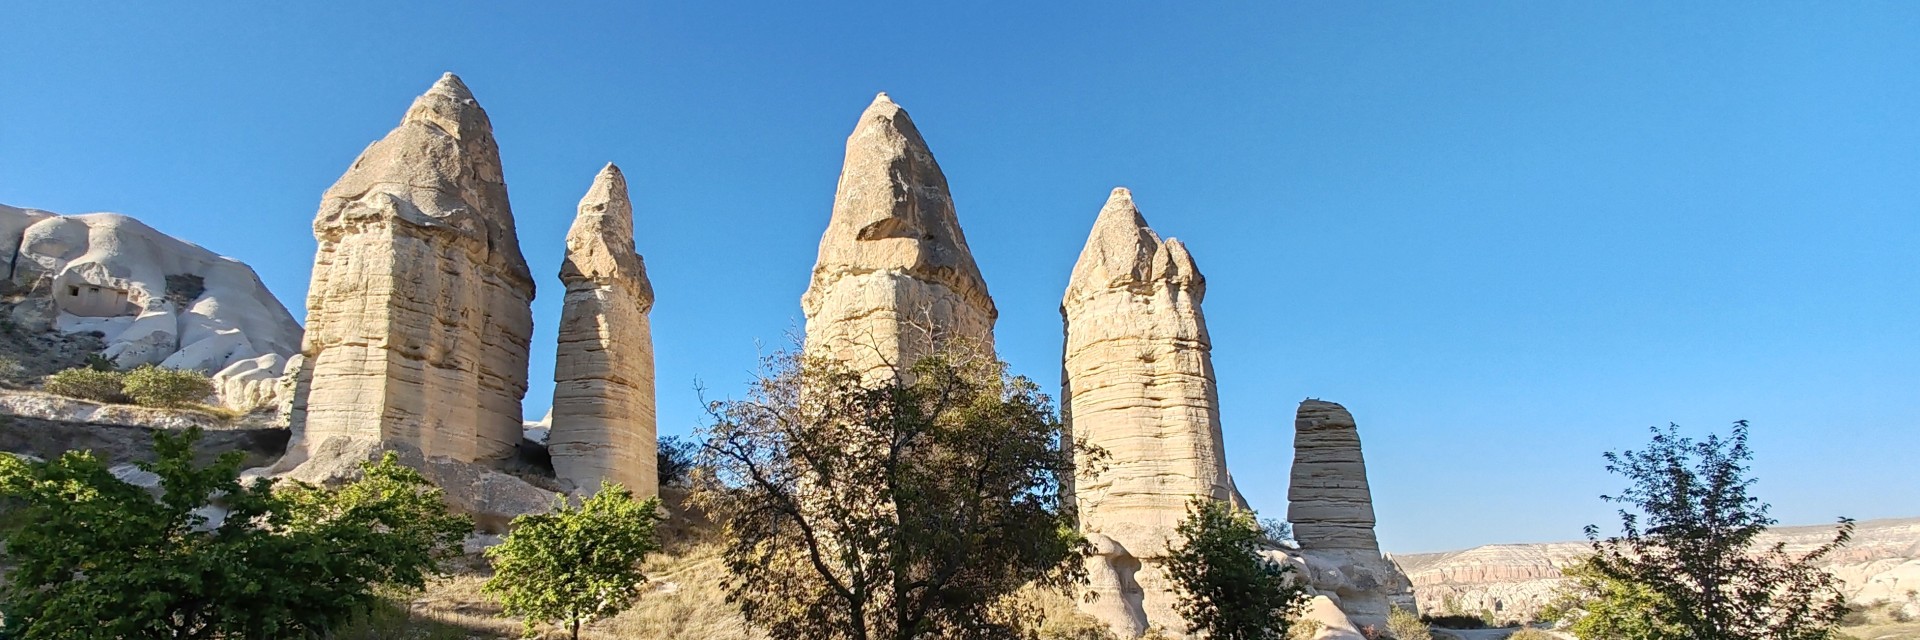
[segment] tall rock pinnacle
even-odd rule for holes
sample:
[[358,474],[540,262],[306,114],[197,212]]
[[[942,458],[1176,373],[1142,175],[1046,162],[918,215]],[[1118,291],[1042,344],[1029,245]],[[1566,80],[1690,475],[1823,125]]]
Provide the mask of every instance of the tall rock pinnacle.
[[499,156],[487,115],[458,77],[448,73],[415,100],[397,128],[367,148],[324,196],[313,226],[318,245],[308,301],[308,321],[303,350],[307,360],[305,440],[309,447],[336,438],[413,448],[426,455],[466,462],[499,460],[510,456],[521,439],[521,401],[525,393],[534,284],[518,245]]
[[624,175],[611,163],[598,174],[582,202],[566,240],[566,255],[560,275],[566,289],[559,329],[553,409],[548,445],[557,477],[567,489],[580,494],[593,494],[602,480],[620,483],[642,499],[658,494],[654,355],[649,316],[655,298],[641,257],[635,252],[632,208]]
[[1062,306],[1066,335],[1062,411],[1073,436],[1106,451],[1105,465],[1075,478],[1074,494],[1082,529],[1095,543],[1099,553],[1088,563],[1092,589],[1102,596],[1082,606],[1126,637],[1137,636],[1151,624],[1184,631],[1186,622],[1175,610],[1175,592],[1162,566],[1169,542],[1193,497],[1207,497],[1244,506],[1227,472],[1209,338],[1201,308],[1205,282],[1182,242],[1162,239],[1148,227],[1127,189],[1118,188],[1109,197],[1074,268]]
[[1295,452],[1289,491],[1288,515],[1313,587],[1337,595],[1339,607],[1358,625],[1384,625],[1393,602],[1411,600],[1410,582],[1394,565],[1383,558],[1374,532],[1375,516],[1356,422],[1347,409],[1336,403],[1311,399],[1301,402],[1295,422]]
[[997,312],[961,232],[944,175],[908,114],[882,92],[864,112],[849,139],[835,200],[809,287],[802,300],[807,325],[806,352],[835,358],[868,375],[911,366],[917,359],[939,349],[960,346],[992,353],[992,330]]

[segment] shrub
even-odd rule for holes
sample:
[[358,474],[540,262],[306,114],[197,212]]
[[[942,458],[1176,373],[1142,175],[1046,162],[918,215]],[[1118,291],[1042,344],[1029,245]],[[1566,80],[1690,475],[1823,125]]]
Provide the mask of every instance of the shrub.
[[696,463],[696,458],[701,444],[691,439],[674,436],[666,436],[658,439],[657,454],[657,467],[658,487],[685,486],[690,474]]
[[208,376],[198,371],[161,368],[153,365],[146,365],[125,373],[124,393],[139,405],[150,407],[175,408],[197,403],[213,393],[214,388]]
[[[8,564],[0,589],[0,637],[25,640],[83,638],[315,638],[373,609],[381,589],[417,590],[456,556],[472,522],[449,513],[440,492],[390,454],[380,462],[363,464],[363,478],[335,490],[295,483],[277,488],[266,478],[243,484],[237,478],[243,456],[231,451],[205,467],[194,462],[198,428],[176,435],[161,430],[154,435],[155,460],[138,466],[159,477],[160,497],[116,478],[106,462],[88,452],[71,452],[42,463],[0,455],[0,497],[13,505],[15,519],[3,534]],[[214,517],[203,507],[217,497],[224,508]]]
[[126,398],[124,391],[125,376],[121,372],[101,371],[85,367],[62,370],[48,377],[44,386],[47,392],[62,396],[105,403],[125,402]]
[[1190,503],[1187,517],[1177,527],[1177,536],[1183,540],[1167,557],[1166,571],[1179,593],[1177,608],[1189,622],[1187,631],[1218,640],[1278,640],[1287,637],[1289,625],[1308,599],[1302,581],[1293,579],[1291,566],[1276,563],[1261,554],[1267,538],[1255,514],[1218,501],[1199,497]]
[[483,588],[500,601],[506,614],[526,616],[526,632],[531,637],[539,624],[551,622],[564,626],[574,640],[579,639],[582,622],[610,617],[630,607],[639,595],[639,588],[647,579],[640,567],[646,556],[660,548],[655,536],[656,525],[661,520],[658,497],[639,502],[621,485],[603,483],[599,491],[575,509],[559,498],[554,512],[516,516],[506,540],[485,552],[494,561],[496,574]]
[[1523,628],[1508,636],[1508,640],[1557,640],[1555,635],[1542,630],[1533,628]]
[[1388,634],[1397,640],[1432,640],[1432,635],[1428,626],[1420,617],[1405,609],[1398,607],[1393,607],[1389,613],[1387,623]]

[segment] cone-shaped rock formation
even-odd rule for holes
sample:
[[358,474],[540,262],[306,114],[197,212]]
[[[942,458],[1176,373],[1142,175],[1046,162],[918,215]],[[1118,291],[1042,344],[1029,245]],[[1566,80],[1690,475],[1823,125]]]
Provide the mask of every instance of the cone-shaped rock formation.
[[802,302],[807,324],[806,352],[813,355],[836,358],[868,376],[911,366],[917,359],[936,350],[957,346],[991,354],[992,330],[997,313],[959,226],[945,178],[909,115],[882,92],[864,112],[849,139],[831,217],[822,239],[811,282]]
[[324,195],[313,229],[318,243],[308,302],[309,316],[303,349],[311,377],[306,385],[304,438],[310,446],[338,438],[410,447],[425,455],[463,462],[500,460],[512,454],[521,439],[521,401],[525,393],[534,284],[519,249],[500,162],[489,119],[460,79],[448,73],[414,102],[397,128],[367,149]]
[[1348,410],[1336,403],[1310,399],[1300,403],[1295,424],[1295,453],[1290,485],[1288,517],[1309,574],[1309,581],[1316,590],[1337,596],[1339,607],[1359,625],[1384,625],[1388,611],[1395,601],[1410,600],[1410,584],[1401,572],[1381,556],[1374,530],[1375,519],[1357,425]]
[[1062,409],[1074,437],[1105,450],[1104,467],[1075,478],[1074,496],[1082,528],[1100,550],[1089,566],[1091,588],[1101,596],[1082,606],[1126,637],[1136,636],[1152,623],[1180,632],[1187,627],[1174,608],[1176,596],[1160,564],[1192,497],[1207,497],[1242,504],[1226,468],[1209,339],[1201,309],[1206,283],[1181,242],[1162,239],[1148,227],[1127,189],[1113,190],[1076,264],[1062,306],[1066,338]]
[[602,480],[621,483],[641,499],[658,494],[654,358],[649,316],[655,298],[641,257],[635,252],[632,209],[626,181],[619,168],[610,164],[600,172],[582,201],[566,241],[566,255],[560,275],[566,289],[558,341],[553,409],[547,443],[557,477],[567,489],[583,494],[594,493]]

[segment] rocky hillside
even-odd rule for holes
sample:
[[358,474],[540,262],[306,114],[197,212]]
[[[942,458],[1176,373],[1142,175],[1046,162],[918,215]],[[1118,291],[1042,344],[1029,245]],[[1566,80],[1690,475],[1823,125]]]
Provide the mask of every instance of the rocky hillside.
[[[1461,613],[1476,615],[1486,611],[1503,620],[1527,620],[1537,613],[1563,581],[1559,569],[1588,555],[1592,551],[1586,542],[1487,545],[1466,550],[1438,553],[1397,555],[1394,559],[1413,583],[1417,604],[1423,613]],[[1849,597],[1861,605],[1878,601],[1903,603],[1920,613],[1914,594],[1920,591],[1920,518],[1861,521],[1851,544],[1832,557],[1826,567],[1843,580]],[[1833,525],[1778,527],[1759,539],[1763,546],[1785,541],[1789,552],[1805,552],[1831,539]]]

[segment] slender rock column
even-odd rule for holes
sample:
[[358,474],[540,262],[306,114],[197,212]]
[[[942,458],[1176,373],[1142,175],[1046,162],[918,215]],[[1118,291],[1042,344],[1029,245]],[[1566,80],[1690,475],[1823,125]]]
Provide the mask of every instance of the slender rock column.
[[1182,242],[1162,239],[1148,227],[1126,188],[1115,189],[1099,215],[1074,270],[1062,305],[1066,343],[1061,410],[1074,437],[1106,451],[1103,463],[1082,459],[1073,494],[1083,531],[1095,542],[1098,553],[1089,564],[1091,587],[1100,596],[1082,607],[1129,638],[1157,625],[1179,635],[1187,626],[1175,608],[1176,596],[1162,564],[1191,499],[1201,497],[1243,504],[1227,472],[1209,338],[1201,308],[1206,282]]
[[807,333],[805,351],[811,355],[836,358],[868,376],[890,375],[934,351],[958,346],[991,355],[993,325],[998,315],[961,231],[943,173],[907,113],[882,92],[864,112],[849,139],[832,213],[821,242],[810,285],[802,299]]
[[520,250],[490,120],[460,79],[448,73],[413,103],[398,127],[366,150],[324,196],[313,226],[318,245],[308,302],[309,315],[303,348],[310,374],[303,438],[309,446],[337,439],[413,448],[425,455],[462,462],[495,461],[511,456],[521,439],[521,401],[525,394],[534,284]]
[[560,276],[567,289],[559,329],[553,408],[548,445],[555,471],[564,488],[583,495],[596,491],[603,480],[622,484],[640,498],[658,495],[654,354],[648,317],[655,298],[641,257],[635,252],[632,209],[624,175],[611,163],[600,172],[582,201],[566,242],[567,250]]
[[1382,557],[1374,530],[1375,518],[1356,421],[1342,405],[1311,399],[1301,402],[1296,418],[1295,453],[1290,485],[1288,516],[1313,588],[1337,597],[1339,607],[1358,625],[1383,625],[1394,601],[1410,600],[1410,583],[1397,567]]

